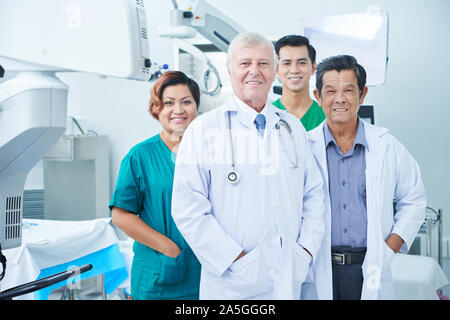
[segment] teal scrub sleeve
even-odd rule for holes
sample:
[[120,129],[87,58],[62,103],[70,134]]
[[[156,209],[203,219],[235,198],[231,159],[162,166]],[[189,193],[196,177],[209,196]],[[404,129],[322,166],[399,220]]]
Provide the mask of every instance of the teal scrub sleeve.
[[118,177],[113,195],[109,207],[112,211],[112,207],[118,207],[137,214],[142,211],[142,204],[145,196],[143,191],[143,185],[142,173],[136,159],[131,155],[129,154],[122,160]]

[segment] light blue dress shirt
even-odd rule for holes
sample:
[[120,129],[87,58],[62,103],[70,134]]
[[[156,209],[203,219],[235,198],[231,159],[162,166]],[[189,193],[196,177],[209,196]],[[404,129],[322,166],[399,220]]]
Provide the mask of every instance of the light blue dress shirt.
[[324,132],[329,180],[329,186],[331,210],[331,246],[367,247],[367,218],[366,195],[366,183],[365,172],[366,168],[365,157],[365,150],[368,146],[365,135],[362,120],[358,118],[358,125],[353,147],[344,155],[341,151],[327,125],[323,126]]

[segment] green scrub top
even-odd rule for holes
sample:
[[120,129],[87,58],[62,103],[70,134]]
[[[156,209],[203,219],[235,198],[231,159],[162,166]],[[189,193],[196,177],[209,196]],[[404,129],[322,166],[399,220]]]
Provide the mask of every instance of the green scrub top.
[[[308,110],[300,120],[306,131],[309,131],[315,128],[324,121],[326,117],[322,109],[318,104],[317,102],[313,100],[313,102],[311,106]],[[281,102],[281,98],[280,98],[274,102],[273,101],[273,105],[280,109],[285,110],[287,110],[286,109]]]
[[118,207],[135,213],[147,224],[152,228],[165,235],[176,243],[182,251],[178,257],[172,258],[136,241],[133,246],[134,256],[131,271],[131,291],[132,299],[140,300],[169,299],[198,299],[200,278],[200,264],[192,251],[177,228],[171,214],[171,204],[176,154],[172,153],[157,134],[151,138],[133,147],[122,161],[114,192],[109,207]]

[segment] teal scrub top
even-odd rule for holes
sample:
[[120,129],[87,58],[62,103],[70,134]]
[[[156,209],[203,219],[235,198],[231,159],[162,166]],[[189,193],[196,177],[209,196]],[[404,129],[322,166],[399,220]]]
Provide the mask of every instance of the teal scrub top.
[[[326,117],[322,109],[316,101],[313,101],[312,105],[300,120],[306,131],[309,131],[315,128],[324,121]],[[280,109],[285,110],[287,109],[284,106],[281,102],[281,98],[279,98],[279,99],[273,102],[273,105]]]
[[134,255],[131,273],[131,292],[132,298],[137,300],[170,299],[198,299],[200,278],[200,264],[192,251],[177,228],[171,215],[171,207],[174,170],[176,155],[168,148],[157,134],[151,138],[133,147],[122,161],[114,192],[109,207],[118,207],[137,214],[144,222],[157,231],[165,235],[176,243],[182,251],[178,257],[172,258],[136,241],[133,246]]

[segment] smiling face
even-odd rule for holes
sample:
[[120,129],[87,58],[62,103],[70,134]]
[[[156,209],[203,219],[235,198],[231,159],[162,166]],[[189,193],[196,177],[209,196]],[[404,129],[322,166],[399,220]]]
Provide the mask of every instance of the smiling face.
[[158,118],[163,128],[163,132],[168,136],[172,136],[175,132],[178,135],[184,131],[190,123],[197,115],[197,105],[188,86],[184,84],[177,84],[177,85],[166,86],[162,95],[162,103],[163,107],[159,113]]
[[235,49],[232,56],[231,63],[228,70],[234,94],[241,100],[259,112],[264,106],[267,100],[268,95],[275,77],[275,72],[273,51],[269,46],[263,45],[254,47],[246,46],[242,46]]
[[313,65],[309,56],[308,48],[305,46],[285,46],[280,48],[279,53],[279,57],[280,61],[277,70],[277,74],[283,86],[283,89],[293,92],[299,92],[305,89],[309,90],[309,82],[311,77],[314,73],[316,68],[316,64]]
[[346,125],[354,125],[357,121],[357,116],[360,105],[362,104],[367,93],[367,87],[364,87],[362,94],[360,94],[356,75],[353,70],[342,70],[339,72],[335,70],[324,72],[323,79],[323,85],[320,94],[317,89],[313,91],[315,96],[321,106],[326,116],[327,122],[331,126],[335,125],[339,126]]

